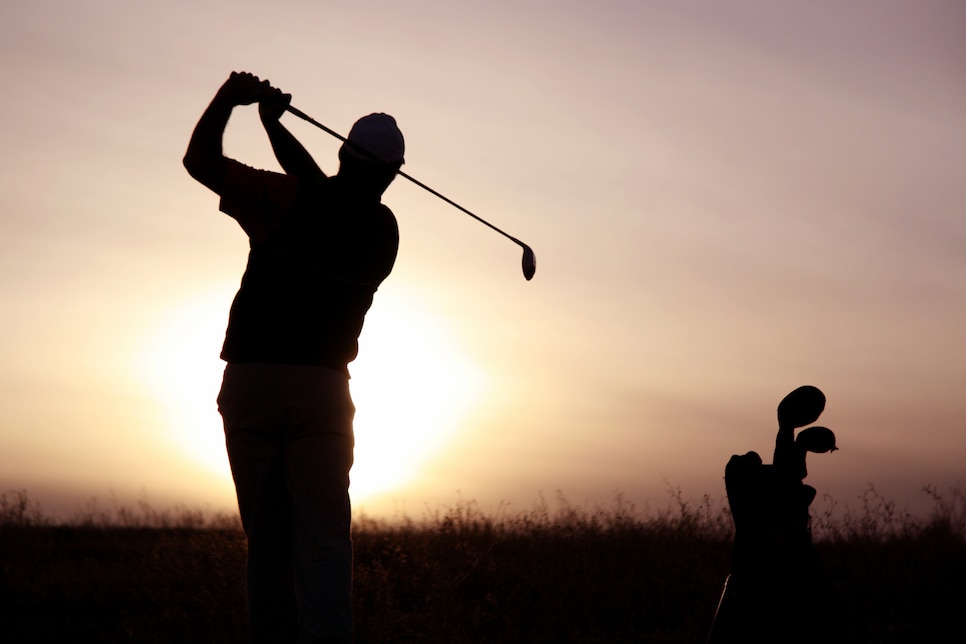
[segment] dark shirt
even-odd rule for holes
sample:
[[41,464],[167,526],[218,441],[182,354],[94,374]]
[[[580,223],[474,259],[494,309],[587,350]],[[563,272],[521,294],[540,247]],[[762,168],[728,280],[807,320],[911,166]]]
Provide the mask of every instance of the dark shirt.
[[232,306],[221,357],[229,363],[250,362],[322,366],[345,372],[358,353],[358,338],[376,289],[392,270],[398,248],[398,227],[393,213],[376,199],[365,200],[350,192],[340,177],[299,180],[287,175],[250,168],[234,161],[230,163],[219,208],[237,220],[250,238],[250,250],[247,267]]

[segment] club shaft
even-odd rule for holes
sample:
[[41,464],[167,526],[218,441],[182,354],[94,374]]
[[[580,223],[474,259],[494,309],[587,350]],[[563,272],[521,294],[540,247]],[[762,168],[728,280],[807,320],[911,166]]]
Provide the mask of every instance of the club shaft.
[[[397,174],[446,202],[517,244],[527,250],[528,246],[516,238],[510,235],[439,192],[404,172],[399,170]],[[285,109],[294,115],[312,124],[338,139],[346,143],[350,143],[347,138],[317,121],[300,110],[290,105]]]

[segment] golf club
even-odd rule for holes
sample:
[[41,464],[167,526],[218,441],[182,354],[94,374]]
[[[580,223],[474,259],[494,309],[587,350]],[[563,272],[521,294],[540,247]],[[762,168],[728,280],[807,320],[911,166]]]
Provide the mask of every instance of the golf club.
[[[526,280],[531,280],[535,273],[536,261],[534,252],[528,245],[493,225],[462,206],[404,172],[399,170],[397,174],[441,199],[522,247],[523,251],[522,262],[522,269]],[[293,106],[289,105],[286,109],[294,115],[312,124],[338,139],[354,147],[358,150],[370,156],[374,156],[362,147],[350,141],[345,137],[327,127]]]

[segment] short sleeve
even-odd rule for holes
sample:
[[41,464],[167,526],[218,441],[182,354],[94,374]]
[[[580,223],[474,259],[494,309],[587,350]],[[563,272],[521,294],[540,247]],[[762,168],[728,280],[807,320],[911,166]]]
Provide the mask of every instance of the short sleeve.
[[219,209],[236,220],[252,241],[263,239],[275,229],[294,201],[299,180],[291,176],[275,172],[254,169],[229,158],[225,174]]

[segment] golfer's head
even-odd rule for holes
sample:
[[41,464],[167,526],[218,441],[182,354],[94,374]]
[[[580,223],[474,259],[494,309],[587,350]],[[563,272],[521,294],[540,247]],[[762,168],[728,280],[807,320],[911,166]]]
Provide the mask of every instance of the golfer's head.
[[403,136],[393,117],[383,113],[374,113],[359,119],[352,127],[345,143],[341,147],[339,152],[340,166],[339,174],[349,179],[369,192],[380,194],[385,190],[395,177],[404,161],[405,146]]
[[404,161],[405,144],[403,136],[392,116],[382,113],[374,113],[359,119],[352,127],[348,136],[348,141],[341,147],[339,155],[341,161],[352,160],[375,165],[394,166],[399,167]]

